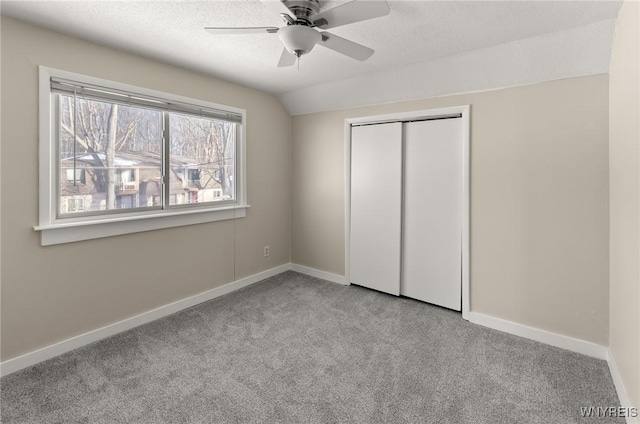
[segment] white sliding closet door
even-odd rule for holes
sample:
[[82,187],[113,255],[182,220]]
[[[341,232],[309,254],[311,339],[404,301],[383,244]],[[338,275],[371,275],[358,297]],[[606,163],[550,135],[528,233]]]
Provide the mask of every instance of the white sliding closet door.
[[402,182],[402,123],[390,123],[353,127],[351,131],[351,195],[350,282],[394,295],[399,295],[400,286]]
[[463,123],[461,118],[454,118],[405,123],[405,139],[402,271],[401,294],[413,298],[455,310],[461,310],[461,256],[462,248],[461,237],[462,195]]

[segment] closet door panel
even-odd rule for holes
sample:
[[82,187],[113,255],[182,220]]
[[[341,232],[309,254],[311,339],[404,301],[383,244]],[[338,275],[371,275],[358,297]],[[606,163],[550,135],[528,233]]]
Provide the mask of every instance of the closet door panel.
[[390,123],[355,127],[351,131],[351,189],[350,282],[394,295],[399,295],[400,288],[402,180],[402,123]]
[[462,119],[457,118],[405,123],[404,197],[403,202],[403,245],[401,294],[413,298],[456,310],[461,310],[461,248],[462,176]]

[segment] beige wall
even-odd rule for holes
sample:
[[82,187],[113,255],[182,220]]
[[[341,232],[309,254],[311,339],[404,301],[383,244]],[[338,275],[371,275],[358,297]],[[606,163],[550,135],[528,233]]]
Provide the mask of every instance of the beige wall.
[[494,91],[294,116],[292,122],[292,262],[344,276],[345,217],[344,213],[344,119],[354,117],[471,104],[471,309],[478,312],[604,345],[608,345],[608,242],[609,238],[608,189],[608,76],[591,76]]
[[[338,274],[344,273],[344,118],[467,104],[472,104],[471,310],[606,345],[609,325],[608,288],[608,76],[585,77],[508,89],[289,117],[274,97],[199,74],[55,33],[2,17],[2,205],[1,209],[2,295],[1,303],[2,361],[12,357],[252,274],[288,262],[290,246],[293,262]],[[39,64],[248,109],[248,183],[250,208],[247,218],[74,243],[43,248],[31,227],[37,223],[37,68]],[[271,245],[271,257],[262,258],[262,245]],[[235,243],[235,253],[227,248]]]
[[623,6],[617,22],[613,46],[610,73],[610,294],[610,347],[626,388],[631,405],[640,407],[640,214],[640,70],[639,64],[640,38],[639,22],[640,6],[638,2],[626,1]]
[[[290,118],[277,99],[273,96],[174,67],[62,35],[2,17],[1,25],[2,91],[2,190],[2,297],[1,302],[2,361],[21,354],[154,308],[207,290],[239,278],[289,262],[290,146]],[[39,235],[31,228],[38,223],[38,64],[247,109],[248,198],[251,205],[246,218],[45,247],[40,246]],[[262,247],[268,243],[271,248],[271,256],[264,259]]]

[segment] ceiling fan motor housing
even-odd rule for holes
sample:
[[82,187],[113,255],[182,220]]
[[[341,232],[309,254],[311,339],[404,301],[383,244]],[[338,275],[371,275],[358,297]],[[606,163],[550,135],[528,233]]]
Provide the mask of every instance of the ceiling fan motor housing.
[[284,3],[287,8],[295,15],[297,19],[304,21],[307,24],[311,25],[311,17],[319,12],[320,6],[318,0],[285,0]]

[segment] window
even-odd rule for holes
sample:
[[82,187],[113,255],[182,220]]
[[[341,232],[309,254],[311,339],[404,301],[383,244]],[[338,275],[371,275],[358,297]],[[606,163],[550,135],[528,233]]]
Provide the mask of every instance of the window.
[[[58,175],[57,179],[41,180],[40,225],[35,228],[43,231],[43,245],[76,240],[78,236],[62,237],[60,229],[95,226],[97,230],[81,229],[82,234],[95,233],[97,237],[245,216],[246,198],[244,187],[244,111],[197,100],[41,67],[40,77],[41,105],[41,155],[41,175]],[[109,224],[144,220],[143,230],[128,222],[126,231]],[[44,234],[55,229],[56,238]],[[150,217],[156,223],[149,225]]]
[[84,199],[82,198],[67,198],[66,200],[67,212],[73,213],[74,212],[80,212],[84,211]]
[[69,183],[77,183],[84,184],[85,182],[85,178],[84,169],[70,168],[72,169],[66,169],[66,182]]

